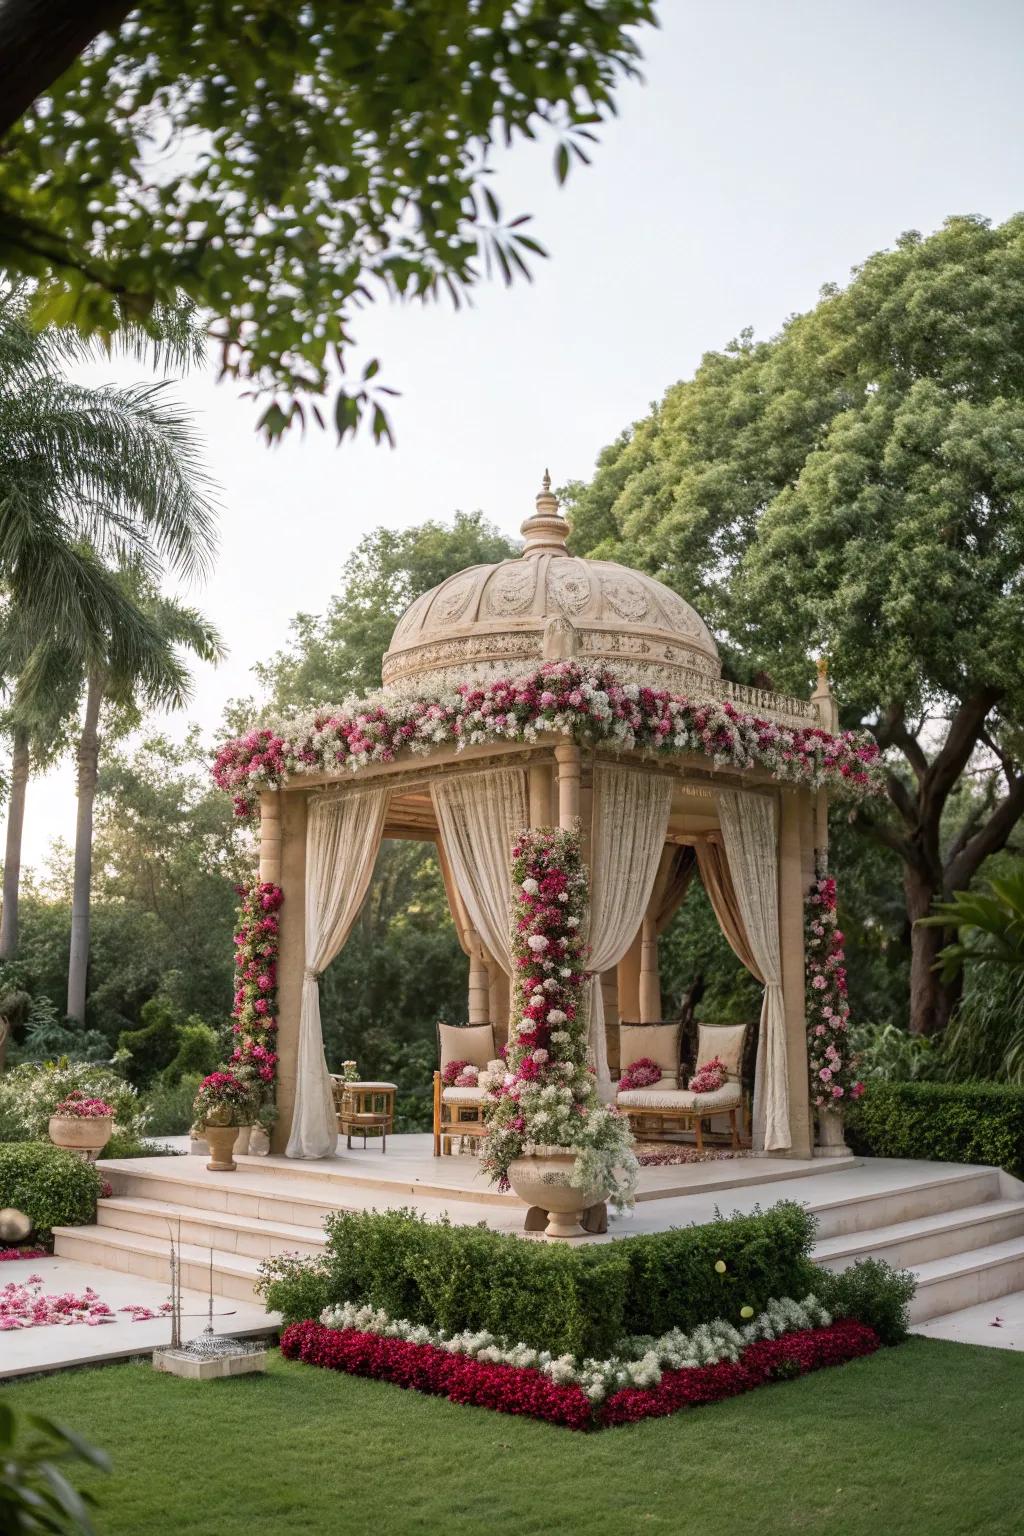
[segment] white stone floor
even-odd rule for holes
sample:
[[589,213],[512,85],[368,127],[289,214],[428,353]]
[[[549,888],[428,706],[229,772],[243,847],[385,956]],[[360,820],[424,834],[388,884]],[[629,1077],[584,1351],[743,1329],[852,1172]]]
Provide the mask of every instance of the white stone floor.
[[925,1337],[1015,1351],[1024,1349],[1024,1290],[939,1317],[913,1327],[911,1331]]
[[[89,1285],[114,1311],[117,1321],[100,1325],[56,1325],[0,1332],[0,1380],[77,1365],[90,1365],[151,1352],[170,1343],[170,1317],[136,1322],[118,1312],[121,1306],[141,1304],[155,1311],[168,1299],[168,1286],[144,1278],[57,1257],[4,1261],[0,1266],[0,1286],[12,1281],[25,1282],[30,1274],[42,1275],[46,1294],[59,1294],[70,1290],[80,1294]],[[277,1314],[268,1314],[261,1306],[215,1295],[213,1325],[215,1333],[248,1336],[274,1331],[279,1321]],[[187,1340],[202,1332],[207,1323],[208,1297],[195,1291],[182,1291],[182,1335]]]

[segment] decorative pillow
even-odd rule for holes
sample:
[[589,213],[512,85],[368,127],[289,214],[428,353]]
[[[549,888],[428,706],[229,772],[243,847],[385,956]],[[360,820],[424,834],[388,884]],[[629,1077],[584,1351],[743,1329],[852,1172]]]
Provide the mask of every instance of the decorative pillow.
[[478,1087],[481,1069],[471,1063],[456,1060],[448,1063],[442,1071],[442,1081],[444,1086],[455,1087]]
[[663,1075],[661,1066],[650,1058],[643,1057],[629,1064],[620,1075],[619,1090],[625,1091],[650,1087],[658,1083]]
[[698,1094],[715,1092],[724,1086],[728,1077],[728,1069],[725,1063],[721,1059],[716,1057],[701,1066],[689,1082],[689,1090]]

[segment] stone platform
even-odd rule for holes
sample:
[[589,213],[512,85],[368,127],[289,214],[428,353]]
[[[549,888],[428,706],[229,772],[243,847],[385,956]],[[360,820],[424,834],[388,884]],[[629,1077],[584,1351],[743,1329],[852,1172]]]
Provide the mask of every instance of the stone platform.
[[[95,1226],[57,1229],[56,1252],[62,1257],[164,1283],[168,1277],[168,1222],[180,1227],[185,1286],[205,1290],[212,1248],[215,1294],[251,1304],[261,1259],[286,1252],[316,1254],[323,1246],[322,1223],[333,1211],[412,1208],[425,1215],[521,1235],[525,1210],[515,1196],[493,1190],[470,1155],[434,1159],[429,1135],[390,1137],[387,1151],[354,1149],[319,1162],[295,1162],[282,1157],[239,1157],[237,1173],[211,1174],[197,1155],[106,1162],[99,1165],[113,1187],[112,1197],[100,1201]],[[807,1205],[818,1219],[817,1263],[840,1269],[862,1257],[874,1256],[916,1271],[919,1287],[912,1314],[919,1324],[1024,1289],[1024,1185],[993,1168],[881,1159],[797,1160],[752,1157],[642,1169],[635,1210],[611,1219],[607,1237],[581,1237],[578,1242],[613,1241],[618,1237],[712,1220],[718,1212],[732,1213],[790,1198]]]

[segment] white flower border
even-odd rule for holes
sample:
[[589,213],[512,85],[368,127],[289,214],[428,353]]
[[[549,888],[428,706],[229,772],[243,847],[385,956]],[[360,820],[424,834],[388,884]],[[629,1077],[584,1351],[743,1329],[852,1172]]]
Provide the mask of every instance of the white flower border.
[[663,1371],[709,1366],[724,1360],[737,1362],[746,1346],[760,1339],[777,1339],[789,1333],[830,1325],[834,1318],[812,1292],[801,1301],[771,1298],[763,1312],[739,1328],[721,1318],[698,1326],[689,1335],[676,1328],[658,1338],[638,1335],[624,1341],[621,1353],[604,1360],[552,1354],[523,1343],[508,1345],[486,1330],[450,1334],[389,1316],[384,1310],[349,1302],[323,1310],[319,1321],[328,1328],[353,1330],[435,1347],[487,1363],[536,1369],[560,1385],[579,1385],[594,1404],[624,1388],[654,1388],[660,1383]]

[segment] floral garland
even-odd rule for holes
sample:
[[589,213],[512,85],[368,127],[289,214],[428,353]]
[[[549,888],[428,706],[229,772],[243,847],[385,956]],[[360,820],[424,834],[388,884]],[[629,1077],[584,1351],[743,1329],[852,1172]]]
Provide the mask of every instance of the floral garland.
[[843,945],[844,936],[837,926],[837,896],[835,879],[821,876],[808,894],[805,910],[806,1002],[808,1029],[808,1057],[812,1101],[817,1108],[839,1107],[845,1098],[858,1099],[864,1092],[864,1084],[856,1078],[857,1057],[852,1053],[849,1035],[849,1009]]
[[825,784],[833,794],[854,797],[880,791],[879,748],[865,733],[846,732],[833,735],[818,727],[791,727],[737,710],[732,704],[697,701],[662,690],[619,683],[612,672],[590,670],[575,661],[548,663],[532,673],[479,686],[459,681],[440,696],[416,699],[382,692],[275,726],[259,727],[223,745],[211,769],[216,783],[234,796],[236,814],[253,815],[260,790],[278,787],[286,776],[360,768],[393,760],[404,751],[424,753],[441,744],[466,745],[507,740],[532,741],[544,729],[587,742],[607,742],[622,750],[701,753],[718,765],[765,768],[777,778],[817,787]]
[[521,834],[512,851],[512,952],[515,974],[505,1075],[490,1085],[484,1112],[488,1128],[480,1163],[500,1188],[508,1188],[508,1168],[513,1160],[540,1148],[556,1147],[577,1153],[571,1183],[582,1189],[604,1186],[618,1205],[629,1200],[637,1177],[628,1122],[612,1107],[601,1104],[587,1059],[586,954],[587,883],[578,830],[536,829]]
[[694,1369],[724,1360],[738,1361],[749,1343],[832,1324],[832,1316],[812,1293],[799,1302],[788,1298],[770,1300],[762,1313],[739,1328],[722,1318],[697,1326],[689,1335],[676,1328],[658,1338],[637,1337],[626,1341],[620,1353],[605,1360],[579,1359],[567,1354],[558,1357],[520,1342],[510,1346],[486,1330],[450,1334],[389,1316],[383,1310],[350,1302],[323,1310],[320,1320],[325,1327],[369,1333],[426,1345],[488,1363],[537,1370],[558,1384],[580,1386],[592,1403],[600,1403],[624,1387],[658,1387],[666,1370]]
[[280,1337],[283,1357],[372,1379],[508,1414],[528,1416],[583,1431],[674,1413],[685,1407],[718,1401],[769,1383],[872,1354],[881,1343],[874,1329],[851,1319],[748,1343],[737,1359],[723,1358],[714,1363],[666,1370],[655,1387],[623,1387],[600,1404],[594,1404],[580,1385],[558,1383],[535,1368],[490,1362],[425,1343],[353,1329],[328,1327],[312,1320],[289,1325]]
[[238,888],[241,902],[238,914],[238,926],[234,935],[236,983],[233,1012],[235,1045],[228,1064],[232,1073],[251,1085],[255,1095],[267,1106],[273,1103],[278,1058],[276,1002],[279,921],[277,915],[284,899],[280,886],[267,882],[254,882],[251,886]]

